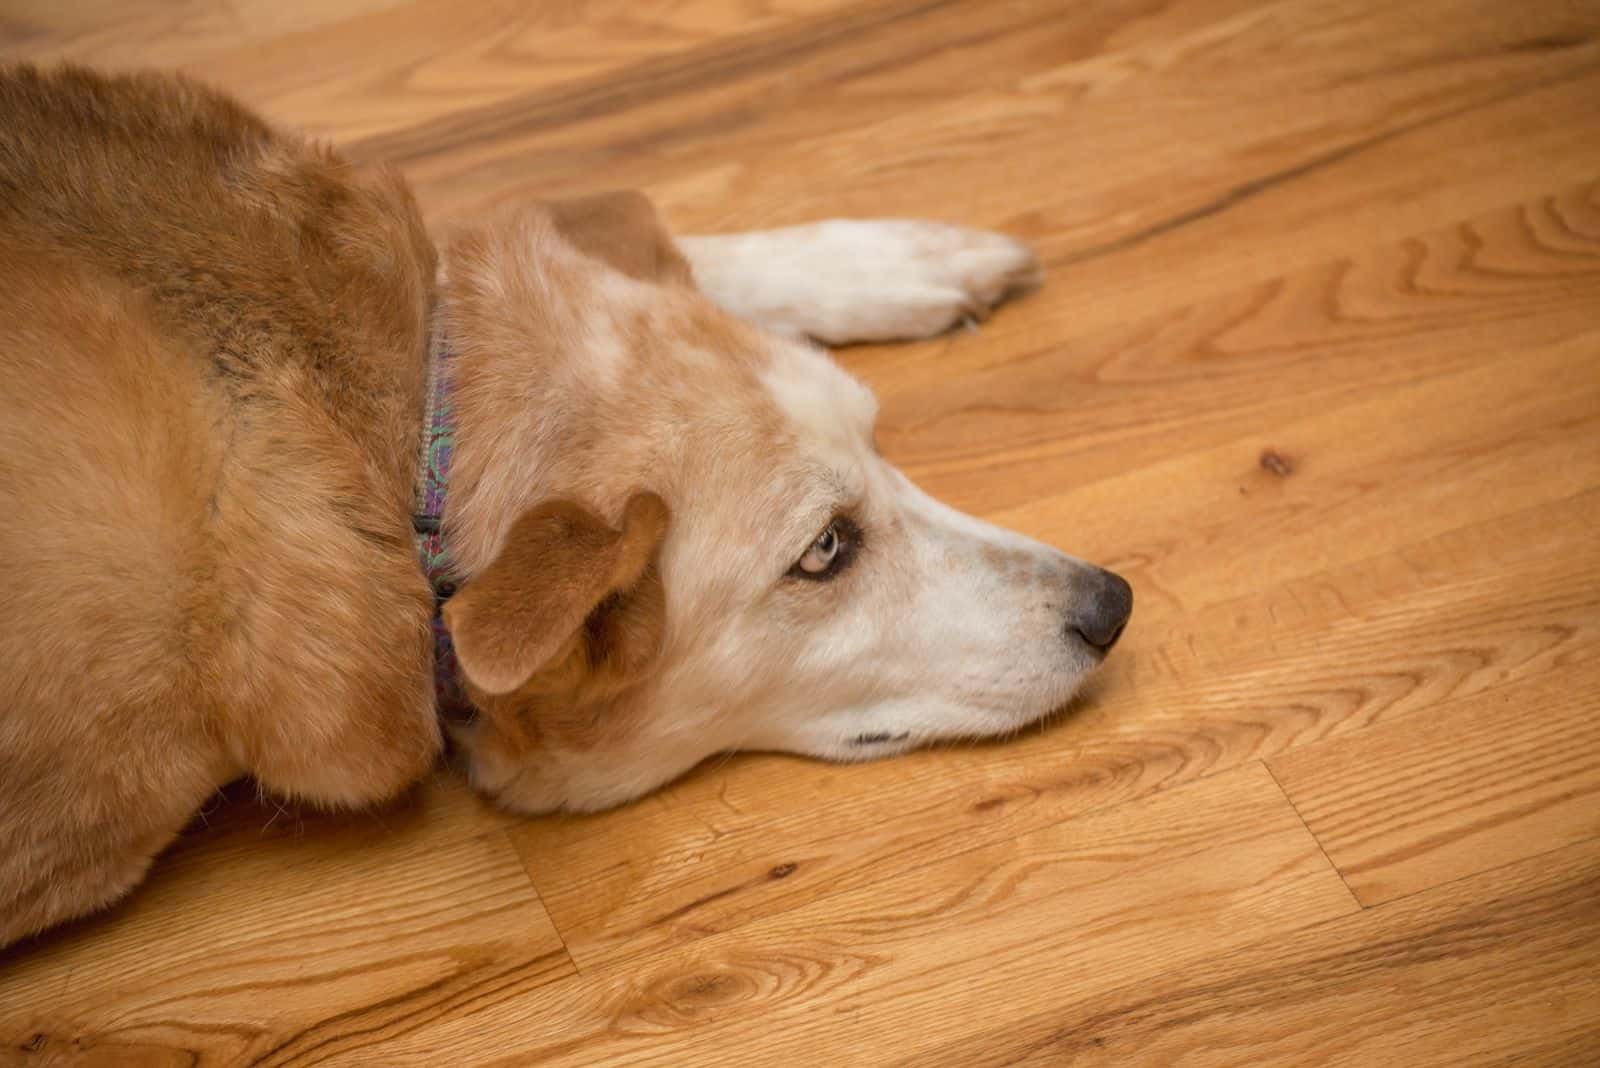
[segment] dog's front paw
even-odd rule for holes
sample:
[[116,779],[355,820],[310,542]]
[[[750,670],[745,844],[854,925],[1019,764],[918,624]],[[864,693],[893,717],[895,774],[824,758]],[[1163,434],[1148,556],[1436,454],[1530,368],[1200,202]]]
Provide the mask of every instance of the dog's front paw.
[[708,292],[727,308],[770,328],[834,344],[920,338],[934,335],[961,323],[983,319],[999,302],[1036,286],[1043,276],[1037,258],[1024,243],[1001,234],[923,220],[882,219],[878,220],[834,220],[770,231],[710,239],[692,251],[695,272]]
[[817,306],[818,315],[805,332],[822,342],[834,344],[931,336],[964,322],[984,319],[1004,299],[1037,286],[1043,273],[1033,252],[1022,242],[1001,234],[927,221],[903,220],[840,220],[818,224],[818,274],[831,291]]

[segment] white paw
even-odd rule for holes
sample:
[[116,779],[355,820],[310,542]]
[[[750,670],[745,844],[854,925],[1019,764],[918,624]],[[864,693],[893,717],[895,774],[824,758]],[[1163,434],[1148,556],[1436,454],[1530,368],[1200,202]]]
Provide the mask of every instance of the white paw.
[[1043,273],[1028,246],[1005,235],[928,221],[892,220],[834,220],[771,231],[685,241],[699,283],[713,299],[733,312],[775,330],[808,336],[829,344],[928,337],[965,321],[983,319],[1000,301],[1038,285]]

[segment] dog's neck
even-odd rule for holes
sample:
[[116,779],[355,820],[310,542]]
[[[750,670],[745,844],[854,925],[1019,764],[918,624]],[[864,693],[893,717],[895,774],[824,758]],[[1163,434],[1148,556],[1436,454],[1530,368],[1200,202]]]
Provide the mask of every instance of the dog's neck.
[[420,565],[436,597],[436,608],[431,622],[434,650],[434,681],[437,708],[448,718],[470,718],[474,710],[464,689],[453,643],[439,608],[454,593],[457,578],[444,529],[450,470],[455,448],[454,359],[441,316],[436,316],[431,333],[428,357],[427,391],[421,432],[412,521]]
[[455,450],[456,428],[453,398],[454,361],[441,316],[436,316],[431,332],[428,357],[427,388],[420,439],[412,520],[420,561],[430,584],[441,598],[448,597],[456,577],[443,530],[450,469]]

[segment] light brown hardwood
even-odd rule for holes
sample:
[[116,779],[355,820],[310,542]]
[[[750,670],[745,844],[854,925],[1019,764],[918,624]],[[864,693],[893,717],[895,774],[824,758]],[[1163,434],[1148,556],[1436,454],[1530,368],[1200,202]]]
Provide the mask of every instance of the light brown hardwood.
[[1003,229],[1033,241],[1050,267],[1046,286],[973,332],[840,354],[882,396],[881,447],[938,496],[1125,572],[1138,592],[1133,624],[1091,692],[1064,715],[1015,739],[842,768],[767,754],[715,759],[656,796],[595,818],[514,819],[475,800],[448,767],[388,811],[330,817],[228,790],[117,910],[0,954],[0,1064],[703,1064],[1596,1065],[1600,1044],[1600,5],[1558,0],[1074,0],[595,0],[0,1],[0,58],[178,66],[227,87],[268,115],[404,167],[436,222],[508,199],[631,186],[647,189],[679,230],[707,232],[845,214],[923,215]]

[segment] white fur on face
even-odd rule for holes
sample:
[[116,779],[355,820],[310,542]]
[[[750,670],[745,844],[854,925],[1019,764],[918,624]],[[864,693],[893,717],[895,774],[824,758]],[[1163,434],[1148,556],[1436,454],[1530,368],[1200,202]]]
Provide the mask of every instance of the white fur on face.
[[[1047,546],[954,511],[926,495],[876,453],[871,437],[876,404],[870,393],[823,354],[799,345],[781,345],[761,380],[782,420],[781,446],[770,459],[765,485],[751,484],[746,507],[729,530],[700,532],[694,515],[681,515],[682,537],[663,562],[669,601],[703,622],[686,638],[655,699],[665,708],[698,710],[687,719],[715,747],[778,749],[843,761],[883,756],[941,738],[988,736],[1014,730],[1063,705],[1098,663],[1098,657],[1065,635],[1066,610],[1081,563]],[[819,583],[784,574],[837,513],[859,526],[861,544],[852,563],[833,579]],[[715,600],[722,615],[713,619],[687,602],[702,601],[711,574],[734,578]]]
[[1065,635],[1064,600],[1070,596],[1075,562],[1052,549],[955,512],[929,497],[880,459],[878,487],[888,497],[878,522],[897,527],[880,551],[900,557],[886,563],[872,560],[870,534],[862,567],[895,571],[895,582],[867,572],[860,591],[844,591],[845,609],[822,635],[835,661],[802,685],[812,694],[827,694],[822,706],[775,714],[769,726],[775,746],[834,759],[857,759],[897,752],[935,739],[997,735],[1014,730],[1065,704],[1099,660]]

